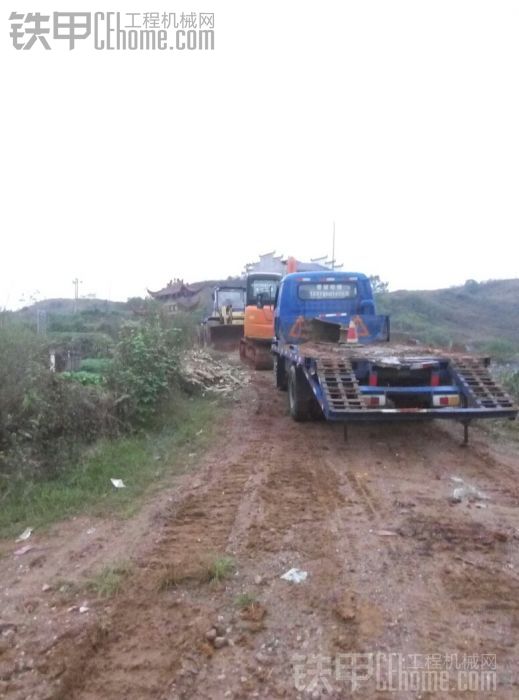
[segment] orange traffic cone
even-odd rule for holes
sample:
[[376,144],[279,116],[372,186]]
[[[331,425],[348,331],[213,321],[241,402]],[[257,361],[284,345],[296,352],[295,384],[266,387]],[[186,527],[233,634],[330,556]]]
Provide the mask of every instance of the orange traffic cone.
[[297,263],[296,259],[292,256],[290,256],[287,260],[287,274],[292,273],[297,271]]
[[358,335],[356,325],[353,319],[351,319],[349,323],[346,339],[347,343],[358,343]]

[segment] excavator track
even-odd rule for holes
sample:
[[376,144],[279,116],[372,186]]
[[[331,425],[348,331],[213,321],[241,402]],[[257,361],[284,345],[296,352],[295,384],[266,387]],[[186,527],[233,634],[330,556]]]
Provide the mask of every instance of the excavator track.
[[273,357],[270,349],[270,345],[267,346],[258,344],[258,343],[246,338],[242,338],[240,345],[240,356],[242,360],[256,370],[272,370],[274,366]]

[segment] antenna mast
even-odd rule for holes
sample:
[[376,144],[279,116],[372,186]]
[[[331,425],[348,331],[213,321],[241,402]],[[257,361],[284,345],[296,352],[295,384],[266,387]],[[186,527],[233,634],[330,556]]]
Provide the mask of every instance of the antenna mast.
[[333,221],[333,227],[332,246],[332,270],[334,269],[335,265],[335,221]]

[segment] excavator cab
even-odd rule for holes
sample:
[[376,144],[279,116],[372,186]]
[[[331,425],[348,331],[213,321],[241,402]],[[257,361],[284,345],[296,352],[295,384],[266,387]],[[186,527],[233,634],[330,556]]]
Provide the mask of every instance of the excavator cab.
[[281,274],[256,272],[248,274],[246,285],[246,302],[244,326],[244,336],[240,343],[240,355],[243,360],[250,362],[255,369],[273,369],[273,359],[271,353],[271,345],[274,333],[273,316],[273,306],[281,279]]

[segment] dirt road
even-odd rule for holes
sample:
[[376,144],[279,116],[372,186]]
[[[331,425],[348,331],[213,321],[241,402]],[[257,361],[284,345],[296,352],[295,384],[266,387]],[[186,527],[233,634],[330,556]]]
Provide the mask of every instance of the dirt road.
[[[440,425],[373,426],[350,429],[350,443],[344,444],[340,427],[321,422],[297,425],[286,415],[286,395],[275,392],[269,373],[256,373],[222,426],[216,445],[201,457],[198,470],[180,478],[129,522],[96,521],[83,518],[60,525],[47,537],[34,537],[35,551],[14,558],[12,543],[1,545],[0,696],[17,699],[134,700],[192,698],[299,698],[352,697],[369,698],[519,698],[519,483],[519,459],[507,445],[491,445],[483,432],[473,431],[471,446],[462,450],[460,428]],[[82,591],[71,599],[64,587],[44,585],[60,577],[78,580],[119,557],[134,562],[119,594],[105,601]],[[465,484],[478,488],[488,499],[452,503],[452,490]],[[222,563],[224,556],[233,558],[234,570],[220,581],[208,582],[210,563]],[[293,567],[308,572],[305,582],[291,583],[279,577]]]

